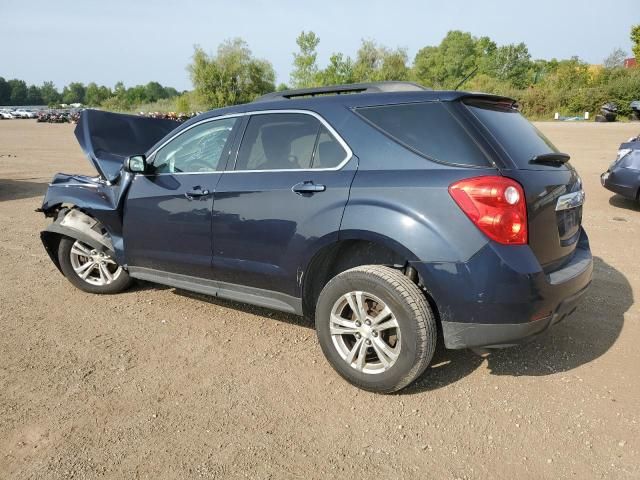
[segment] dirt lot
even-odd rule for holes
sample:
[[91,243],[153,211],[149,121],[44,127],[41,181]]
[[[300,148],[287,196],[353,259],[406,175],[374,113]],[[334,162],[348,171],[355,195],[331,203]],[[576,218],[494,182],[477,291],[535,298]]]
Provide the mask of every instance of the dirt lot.
[[116,297],[93,296],[74,289],[53,266],[39,242],[39,232],[48,222],[35,211],[54,171],[92,173],[76,142],[70,125],[51,125],[25,121],[0,121],[0,478],[325,478],[329,477],[416,478],[640,478],[640,314],[634,299],[640,295],[640,209],[599,187],[599,175],[615,155],[618,144],[640,130],[640,124],[539,124],[540,128],[563,150],[570,153],[585,182],[587,194],[585,221],[596,260],[593,286],[576,313],[546,337],[522,348],[499,351],[484,359],[468,351],[440,351],[418,384],[395,396],[380,396],[359,391],[342,381],[325,362],[310,325],[295,317],[143,283]]

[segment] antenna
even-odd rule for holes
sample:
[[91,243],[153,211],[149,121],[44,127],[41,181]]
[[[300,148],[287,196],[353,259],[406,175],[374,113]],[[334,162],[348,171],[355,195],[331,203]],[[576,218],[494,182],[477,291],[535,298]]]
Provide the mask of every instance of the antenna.
[[454,90],[458,90],[463,84],[477,72],[479,67],[477,66],[461,80],[454,89]]

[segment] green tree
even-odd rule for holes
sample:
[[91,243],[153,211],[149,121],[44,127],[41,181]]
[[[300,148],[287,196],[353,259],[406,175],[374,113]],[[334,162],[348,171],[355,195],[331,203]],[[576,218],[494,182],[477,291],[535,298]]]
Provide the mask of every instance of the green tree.
[[407,67],[408,57],[406,50],[399,48],[391,51],[383,46],[380,50],[381,59],[382,60],[380,68],[374,76],[375,80],[380,81],[401,81],[408,80],[410,72],[408,65]]
[[188,95],[185,94],[178,97],[175,104],[178,113],[186,113],[190,111],[191,109],[189,100]]
[[0,105],[7,105],[10,103],[11,91],[11,87],[7,81],[2,77],[0,77]]
[[632,51],[636,59],[640,62],[640,24],[632,26],[630,35],[632,43]]
[[352,59],[349,57],[344,57],[342,53],[335,53],[330,56],[329,64],[326,68],[318,72],[317,78],[320,85],[333,85],[353,83],[354,81],[354,68]]
[[293,54],[294,58],[293,64],[294,68],[291,74],[291,81],[293,86],[297,88],[311,87],[317,83],[318,66],[317,65],[317,54],[316,49],[321,39],[312,31],[306,33],[304,31],[295,39],[300,51]]
[[426,86],[437,88],[453,88],[470,72],[478,65],[477,40],[469,32],[449,31],[438,47],[428,46],[418,51],[414,60],[413,75],[415,79]]
[[94,82],[92,82],[87,85],[85,96],[85,104],[92,106],[99,106],[107,99],[112,96],[112,93],[108,87],[104,86],[99,86]]
[[544,82],[552,88],[557,89],[563,89],[574,90],[578,88],[587,86],[589,82],[590,76],[587,63],[574,56],[567,60],[562,60],[557,62],[557,66],[553,72],[548,75]]
[[78,103],[85,104],[85,98],[86,88],[82,83],[78,82],[73,82],[63,88],[62,97],[62,101],[67,104]]
[[28,91],[26,83],[23,80],[13,79],[8,81],[11,90],[9,102],[11,105],[16,106],[25,105],[27,101],[27,95]]
[[353,68],[353,79],[357,82],[401,80],[407,80],[410,75],[410,70],[407,65],[408,57],[405,49],[399,48],[393,50],[377,44],[371,40],[362,40],[361,46],[356,54],[356,58]]
[[147,96],[147,91],[144,85],[137,85],[126,89],[125,98],[126,103],[128,106],[132,106],[144,103],[151,101]]
[[620,48],[615,48],[603,61],[603,66],[609,69],[622,67],[627,56],[626,52]]
[[380,69],[382,62],[380,52],[376,44],[373,40],[363,39],[360,47],[356,54],[356,58],[353,69],[353,74],[355,82],[360,82],[373,81],[375,76],[375,72]]
[[181,94],[174,88],[172,87],[163,87],[163,97],[160,98],[172,98],[177,96]]
[[188,67],[196,95],[199,101],[210,108],[215,108],[252,101],[258,96],[273,91],[275,87],[275,73],[272,66],[268,61],[254,58],[246,42],[239,38],[222,42],[218,49],[216,55],[208,55],[199,47],[195,47],[192,63]]
[[32,85],[28,87],[27,94],[26,104],[31,105],[43,105],[43,99],[39,87],[35,86],[36,85]]
[[114,96],[118,97],[119,98],[123,98],[126,94],[126,88],[123,82],[121,81],[120,81],[115,84],[114,89]]
[[475,46],[476,65],[478,68],[478,74],[484,74],[492,76],[495,62],[495,57],[497,46],[489,37],[484,36],[477,39]]
[[494,76],[501,80],[507,81],[517,88],[524,88],[530,84],[529,75],[531,68],[531,58],[525,43],[516,44],[512,44],[498,47],[492,55],[493,59],[492,63]]
[[163,98],[167,98],[165,90],[161,84],[157,82],[151,81],[145,85],[145,93],[146,101],[150,102],[154,102],[158,100]]
[[61,95],[55,87],[54,83],[50,81],[46,81],[40,88],[40,92],[42,97],[43,104],[52,105],[60,103],[61,99]]

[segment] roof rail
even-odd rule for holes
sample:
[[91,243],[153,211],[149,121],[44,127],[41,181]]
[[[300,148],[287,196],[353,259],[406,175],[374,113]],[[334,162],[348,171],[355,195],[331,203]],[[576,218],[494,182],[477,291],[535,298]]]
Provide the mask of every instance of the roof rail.
[[384,82],[358,83],[350,84],[327,86],[312,88],[299,89],[279,91],[270,93],[257,98],[254,102],[272,101],[276,100],[291,99],[302,97],[312,97],[324,95],[333,95],[357,93],[374,93],[430,90],[414,82],[394,81],[386,81]]

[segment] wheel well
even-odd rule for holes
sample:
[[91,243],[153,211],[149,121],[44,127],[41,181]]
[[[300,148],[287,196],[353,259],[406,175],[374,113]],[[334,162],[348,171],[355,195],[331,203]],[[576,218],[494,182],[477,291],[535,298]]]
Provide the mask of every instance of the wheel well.
[[[40,237],[46,251],[57,268],[62,272],[58,256],[58,250],[62,238],[81,239],[91,244],[91,240],[96,243],[96,247],[102,245],[106,248],[112,250],[111,241],[108,231],[103,227],[101,222],[81,209],[72,204],[58,204],[53,206],[45,212],[46,216],[55,218],[54,222],[45,230],[41,232]],[[66,215],[75,210],[95,221],[97,226],[102,226],[102,236],[107,238],[109,242],[108,244],[98,238],[87,237],[86,233],[92,233],[91,230],[82,229],[87,226],[81,224],[81,228],[55,228],[58,224]]]
[[[345,240],[325,247],[315,255],[304,274],[302,285],[302,293],[303,313],[305,317],[310,318],[314,317],[317,298],[324,287],[333,277],[351,268],[364,265],[385,265],[401,270],[411,278],[416,284],[420,285],[420,280],[415,270],[409,267],[408,259],[388,247],[371,241],[359,240]],[[432,301],[427,294],[428,298],[431,304]]]

